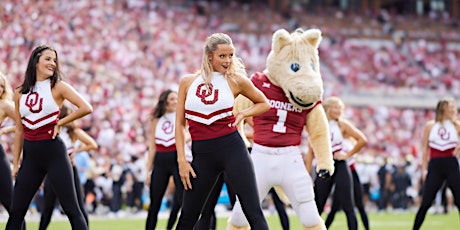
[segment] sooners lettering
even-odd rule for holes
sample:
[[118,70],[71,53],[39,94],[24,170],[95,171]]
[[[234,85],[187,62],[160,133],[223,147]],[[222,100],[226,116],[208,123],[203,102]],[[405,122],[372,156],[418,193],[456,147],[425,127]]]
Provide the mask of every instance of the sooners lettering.
[[[208,105],[216,103],[218,101],[219,89],[213,90],[213,86],[211,83],[207,89],[206,84],[202,83],[203,84],[198,85],[196,92],[196,96],[199,97],[204,104]],[[206,98],[213,95],[214,93],[214,98],[211,100],[207,100]]]
[[301,113],[302,111],[302,110],[294,106],[290,103],[279,101],[273,100],[269,100],[270,107],[273,108],[281,110],[291,111]]
[[[30,108],[28,109],[33,113],[37,113],[41,112],[43,103],[43,98],[39,98],[39,94],[36,92],[30,92],[27,96],[25,101],[25,105]],[[38,108],[37,106],[38,104]]]

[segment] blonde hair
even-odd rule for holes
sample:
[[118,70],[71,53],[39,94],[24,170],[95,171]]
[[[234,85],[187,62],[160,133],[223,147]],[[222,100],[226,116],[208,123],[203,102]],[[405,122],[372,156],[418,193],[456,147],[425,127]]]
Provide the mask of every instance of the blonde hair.
[[343,113],[344,105],[343,101],[340,98],[335,96],[332,96],[324,100],[322,104],[327,115],[330,112],[328,111],[332,105],[337,104],[341,106],[342,111]]
[[454,105],[455,109],[454,115],[452,119],[452,121],[456,121],[457,119],[457,107],[454,99],[449,97],[447,97],[439,100],[439,101],[437,104],[435,112],[435,121],[437,122],[441,122],[444,120],[445,108],[449,103],[452,103]]
[[[203,76],[205,84],[208,85],[212,79],[212,75],[213,71],[209,56],[213,54],[217,49],[219,44],[228,44],[233,45],[232,40],[229,35],[222,33],[215,33],[207,37],[204,47],[203,46],[202,64],[201,69],[195,74],[200,74]],[[228,70],[225,76],[229,77],[235,74],[240,74],[244,76],[248,76],[247,75],[243,61],[234,54]]]
[[12,98],[12,92],[11,85],[10,85],[8,80],[6,76],[1,72],[0,73],[0,80],[1,78],[4,82],[4,88],[3,92],[0,96],[0,101],[11,100]]

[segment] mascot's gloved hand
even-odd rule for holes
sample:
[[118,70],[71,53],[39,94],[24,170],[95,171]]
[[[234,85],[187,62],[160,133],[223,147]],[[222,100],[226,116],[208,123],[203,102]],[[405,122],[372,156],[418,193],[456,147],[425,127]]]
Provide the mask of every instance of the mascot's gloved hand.
[[318,178],[322,180],[326,180],[330,179],[331,176],[329,171],[325,169],[320,169],[317,175]]

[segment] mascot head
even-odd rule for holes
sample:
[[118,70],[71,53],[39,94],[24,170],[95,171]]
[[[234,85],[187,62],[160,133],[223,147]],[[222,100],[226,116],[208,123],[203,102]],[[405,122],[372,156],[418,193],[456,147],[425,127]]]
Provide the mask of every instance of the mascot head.
[[322,98],[323,90],[323,84],[320,72],[319,63],[318,47],[322,37],[319,29],[312,29],[306,30],[298,29],[294,32],[290,34],[285,29],[280,29],[273,34],[272,41],[272,48],[267,58],[267,69],[263,72],[267,75],[271,82],[283,89],[286,96],[293,105],[301,109],[307,109],[314,105],[314,103]]

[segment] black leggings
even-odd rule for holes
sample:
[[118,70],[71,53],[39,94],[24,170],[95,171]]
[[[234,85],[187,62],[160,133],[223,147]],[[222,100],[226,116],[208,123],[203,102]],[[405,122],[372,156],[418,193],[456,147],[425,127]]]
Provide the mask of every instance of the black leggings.
[[154,160],[154,166],[150,180],[150,204],[146,224],[146,230],[155,229],[157,223],[159,210],[160,210],[162,201],[169,182],[170,177],[173,176],[174,182],[176,187],[174,197],[172,209],[169,217],[167,229],[172,229],[173,226],[177,218],[178,213],[182,205],[183,187],[179,175],[177,159],[177,151],[171,152],[156,152]]
[[[41,217],[39,227],[40,230],[46,230],[51,220],[52,215],[57,199],[56,194],[50,181],[45,177],[44,184],[44,200],[43,209],[41,213]],[[85,219],[86,224],[89,226],[88,214],[85,208],[85,204],[83,198],[83,193],[78,174],[77,168],[74,166],[72,167],[73,171],[74,185],[78,201],[78,205]]]
[[336,193],[337,195],[337,199],[340,203],[346,215],[349,230],[356,230],[358,226],[356,216],[354,210],[353,188],[352,181],[351,173],[349,167],[345,161],[341,160],[334,160],[335,166],[335,172],[330,179],[326,180],[321,179],[317,178],[315,180],[314,193],[315,191],[315,202],[316,202],[319,214],[321,215],[333,185],[335,184],[335,191],[341,191]]
[[173,227],[177,219],[179,211],[180,211],[182,207],[183,194],[184,188],[183,190],[183,186],[180,182],[180,185],[174,185],[176,186],[175,189],[172,202],[167,225],[167,230],[173,229]]
[[[218,179],[214,187],[209,196],[203,209],[199,220],[196,225],[194,229],[197,230],[203,230],[216,229],[216,217],[214,209],[218,201],[226,176],[223,174],[221,174]],[[283,201],[279,197],[273,187],[269,192],[272,197],[275,207],[279,215],[281,224],[284,230],[289,230],[289,220],[288,216],[286,212],[286,207]],[[235,204],[236,200],[235,194],[231,188],[228,185],[226,186],[230,201],[231,207]]]
[[[363,189],[359,179],[359,177],[356,171],[357,170],[351,170],[353,180],[354,190],[353,188],[354,194],[354,199],[355,205],[359,211],[365,230],[369,230],[369,223],[367,214],[364,207],[363,198]],[[329,213],[325,222],[326,228],[329,228],[333,221],[336,213],[341,207],[340,201],[338,197],[339,190],[338,192],[337,189],[334,193],[330,212]]]
[[[6,155],[6,153],[2,145],[0,145],[0,201],[9,214],[10,213],[12,197],[13,193],[13,186],[12,173],[10,163]],[[22,229],[25,230],[26,226],[25,221],[23,223]]]
[[192,149],[193,159],[192,166],[197,176],[196,178],[191,178],[192,188],[184,192],[184,196],[182,212],[180,216],[177,230],[191,230],[197,221],[208,196],[212,190],[216,182],[219,175],[223,173],[228,177],[228,185],[234,190],[240,201],[244,212],[249,222],[252,229],[263,230],[268,229],[268,225],[266,221],[260,205],[257,189],[252,161],[241,137],[237,131],[222,137],[207,140],[199,141],[192,141]]
[[4,149],[2,145],[0,145],[0,201],[7,211],[10,212],[11,205],[11,201],[13,190],[13,184],[11,168],[10,163],[7,157]]
[[74,184],[72,169],[65,145],[58,136],[54,139],[39,141],[32,141],[24,140],[23,151],[23,158],[22,163],[19,169],[14,188],[10,215],[5,229],[12,230],[20,229],[29,206],[46,174],[53,187],[70,222],[72,229],[79,230],[87,230],[88,227],[78,205],[77,197]]
[[425,217],[428,210],[431,206],[436,194],[443,184],[445,182],[452,192],[454,198],[454,202],[460,212],[460,173],[458,161],[455,157],[449,157],[447,158],[432,158],[429,162],[428,167],[428,171],[423,188],[422,200],[414,222],[413,229],[416,230],[420,229]]
[[[203,230],[216,229],[216,216],[214,210],[220,196],[221,191],[224,183],[226,179],[224,174],[220,174],[211,192],[208,197],[201,213],[200,220],[196,223],[195,230]],[[232,189],[227,185],[226,187],[230,201],[230,206],[231,204],[232,208],[236,201],[236,196]]]

